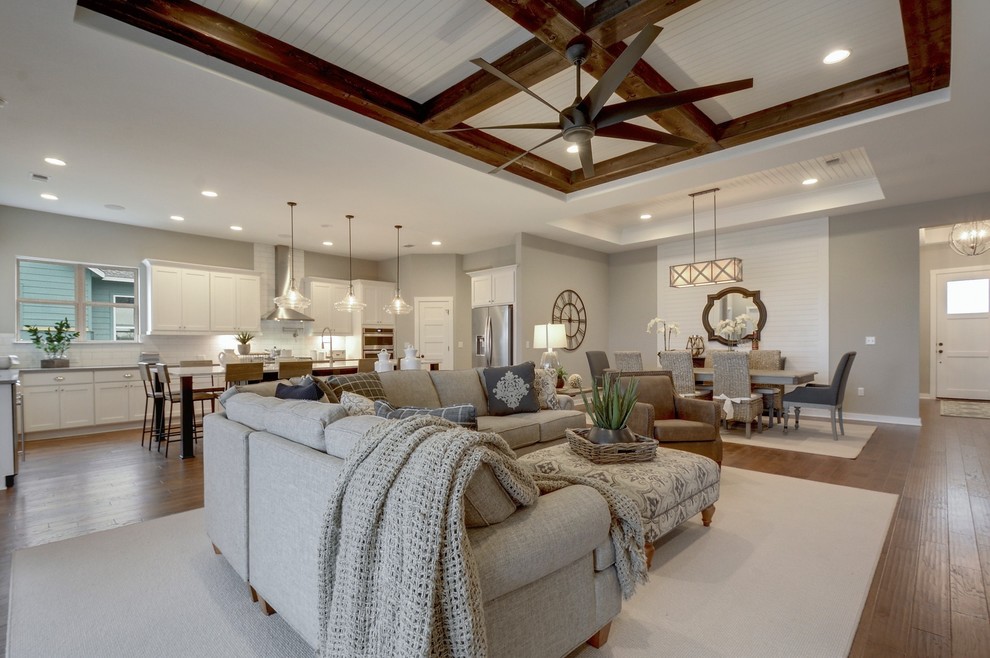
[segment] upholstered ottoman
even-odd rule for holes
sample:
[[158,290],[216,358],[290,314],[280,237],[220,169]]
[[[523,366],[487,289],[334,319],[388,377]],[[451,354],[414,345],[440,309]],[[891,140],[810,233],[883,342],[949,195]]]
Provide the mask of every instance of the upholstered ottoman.
[[700,511],[705,526],[709,526],[715,511],[714,503],[719,499],[720,469],[716,462],[706,457],[682,451],[658,447],[655,459],[651,461],[610,464],[596,464],[573,452],[567,443],[534,451],[520,457],[519,462],[531,464],[539,473],[575,475],[597,479],[626,494],[637,506],[641,512],[648,560],[652,557],[654,542]]

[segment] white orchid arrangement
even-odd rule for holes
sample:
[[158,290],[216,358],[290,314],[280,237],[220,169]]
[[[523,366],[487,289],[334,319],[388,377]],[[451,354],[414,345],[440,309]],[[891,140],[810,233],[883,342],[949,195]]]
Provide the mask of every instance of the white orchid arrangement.
[[715,332],[733,344],[738,343],[739,340],[749,332],[749,327],[754,325],[754,321],[752,317],[747,314],[742,314],[732,319],[726,319],[719,322]]
[[678,324],[674,322],[669,322],[661,318],[657,317],[649,321],[647,326],[646,333],[652,333],[655,328],[657,334],[663,336],[664,346],[665,351],[669,349],[669,344],[672,337],[680,334],[680,330]]

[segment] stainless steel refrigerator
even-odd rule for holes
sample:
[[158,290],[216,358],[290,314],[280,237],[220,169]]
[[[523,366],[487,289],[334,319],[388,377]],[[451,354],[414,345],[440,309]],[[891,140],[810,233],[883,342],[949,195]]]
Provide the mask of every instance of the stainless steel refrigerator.
[[473,350],[472,367],[499,366],[507,366],[512,364],[513,356],[513,318],[511,305],[481,307],[472,309],[472,322]]

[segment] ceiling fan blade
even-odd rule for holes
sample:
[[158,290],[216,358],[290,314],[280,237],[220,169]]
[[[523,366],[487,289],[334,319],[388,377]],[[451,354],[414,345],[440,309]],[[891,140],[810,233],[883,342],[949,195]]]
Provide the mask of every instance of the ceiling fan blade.
[[547,123],[514,124],[494,126],[472,127],[455,128],[438,130],[431,130],[432,133],[447,133],[477,130],[510,129],[550,129],[559,130],[560,126],[558,122],[545,122]]
[[559,114],[561,112],[548,102],[520,83],[508,75],[502,72],[481,58],[477,58],[470,61],[475,65],[518,89],[523,92],[528,94],[554,111]]
[[563,136],[563,132],[559,132],[559,133],[522,153],[489,172],[491,174],[495,174],[499,172],[535,150]]
[[614,125],[596,129],[596,136],[606,137],[653,143],[685,148],[690,148],[698,144],[691,140],[660,131],[629,123],[620,123]]
[[592,178],[595,174],[592,152],[591,141],[589,140],[578,144],[579,153],[585,180]]
[[587,108],[587,116],[593,120],[601,110],[605,104],[663,29],[654,25],[646,25],[633,41],[614,62],[584,98],[581,103]]
[[753,87],[753,78],[700,87],[693,89],[678,91],[612,105],[602,109],[597,118],[596,125],[597,130],[637,117],[672,108],[684,104],[689,103]]

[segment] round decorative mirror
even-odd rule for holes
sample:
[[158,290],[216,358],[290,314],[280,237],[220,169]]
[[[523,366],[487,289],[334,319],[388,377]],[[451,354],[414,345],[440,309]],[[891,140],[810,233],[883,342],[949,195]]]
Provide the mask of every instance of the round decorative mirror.
[[[715,329],[722,320],[731,319],[743,314],[747,314],[755,320],[755,331],[761,333],[767,321],[767,310],[760,298],[760,291],[751,291],[741,287],[730,287],[709,295],[708,300],[702,314],[703,325],[707,331],[709,340],[728,345],[729,341],[716,333]],[[754,337],[752,331],[740,339],[750,340]]]

